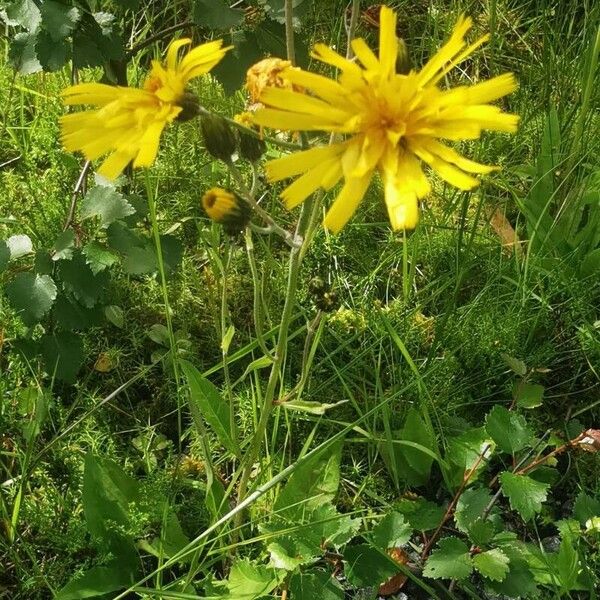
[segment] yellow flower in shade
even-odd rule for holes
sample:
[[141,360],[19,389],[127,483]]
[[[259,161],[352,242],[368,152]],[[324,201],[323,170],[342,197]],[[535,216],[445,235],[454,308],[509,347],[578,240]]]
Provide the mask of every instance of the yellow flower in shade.
[[293,89],[293,84],[286,78],[282,78],[282,73],[298,69],[292,66],[290,61],[277,58],[266,58],[256,63],[247,70],[246,81],[246,88],[249,93],[251,102],[254,103],[258,102],[262,93],[265,88],[270,87]]
[[186,87],[191,80],[210,71],[223,57],[229,48],[223,48],[221,39],[194,47],[179,61],[178,50],[192,43],[190,39],[182,39],[172,42],[167,51],[166,65],[154,60],[150,73],[141,89],[94,83],[83,83],[65,89],[61,94],[66,105],[94,105],[96,109],[64,115],[60,118],[62,143],[68,151],[81,151],[89,161],[109,154],[97,172],[110,179],[116,178],[132,160],[134,167],[150,166],[156,158],[161,134],[166,125],[177,118],[184,118],[192,103]]
[[430,192],[430,184],[422,169],[421,160],[444,180],[462,190],[470,190],[480,183],[473,175],[488,173],[498,168],[471,161],[440,140],[478,139],[483,130],[515,132],[519,116],[505,113],[489,103],[515,90],[517,86],[514,76],[508,73],[477,84],[444,90],[437,86],[446,74],[488,39],[487,34],[468,46],[464,38],[473,23],[470,18],[460,17],[449,40],[419,72],[400,73],[396,71],[399,42],[396,36],[396,15],[390,8],[382,7],[380,17],[379,57],[374,54],[363,39],[352,40],[352,48],[359,62],[349,61],[325,45],[316,45],[311,56],[340,69],[338,80],[298,69],[287,69],[280,75],[291,83],[309,91],[304,93],[288,89],[266,88],[259,99],[267,107],[256,112],[254,120],[259,125],[284,130],[319,130],[341,134],[341,141],[300,152],[266,163],[267,175],[273,181],[300,176],[281,193],[287,207],[291,210],[319,188],[329,190],[343,177],[344,185],[325,217],[324,226],[337,233],[352,216],[366,191],[375,171],[380,171],[383,181],[386,206],[393,229],[415,228],[418,218],[418,201]]

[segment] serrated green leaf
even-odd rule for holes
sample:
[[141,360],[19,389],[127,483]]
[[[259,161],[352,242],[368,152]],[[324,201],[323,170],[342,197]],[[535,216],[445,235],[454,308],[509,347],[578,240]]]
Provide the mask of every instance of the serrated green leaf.
[[36,49],[37,33],[26,33],[22,32],[17,34],[12,38],[8,56],[9,62],[14,69],[18,71],[21,75],[26,75],[38,72],[42,70],[42,66],[37,58]]
[[93,274],[95,275],[116,263],[118,259],[118,257],[106,247],[96,241],[92,241],[85,245],[82,250],[84,256]]
[[146,243],[146,239],[138,235],[128,227],[119,222],[115,222],[107,228],[107,240],[110,247],[120,253],[125,255],[129,252],[131,248],[138,247],[143,247]]
[[15,0],[9,4],[6,10],[7,24],[11,26],[15,26],[19,25],[30,32],[36,31],[41,21],[41,15],[40,10],[34,1],[35,0]]
[[67,261],[61,261],[59,270],[65,290],[69,291],[83,305],[90,308],[96,305],[103,293],[108,282],[109,278],[106,272],[94,274],[80,251],[77,251],[71,260]]
[[55,242],[52,251],[52,261],[65,260],[70,260],[73,256],[73,249],[75,242],[75,235],[73,229],[68,229],[61,233]]
[[594,517],[600,516],[600,500],[592,497],[582,491],[581,491],[576,498],[573,510],[574,517],[578,520],[581,525],[585,525],[586,521]]
[[442,539],[438,544],[438,547],[432,552],[425,565],[423,572],[424,576],[436,579],[441,578],[462,580],[469,577],[473,569],[473,563],[470,555],[468,546],[461,540],[455,537],[450,536]]
[[84,13],[77,28],[73,34],[73,62],[78,69],[88,66],[101,66],[110,60],[121,60],[124,56],[123,41],[114,27],[114,16],[107,13],[96,13],[92,14]]
[[501,356],[506,365],[516,374],[520,376],[524,376],[527,372],[527,368],[525,363],[521,360],[513,357],[507,354],[503,353]]
[[9,250],[11,260],[17,259],[32,253],[33,251],[33,245],[31,239],[26,235],[21,234],[17,235],[14,235],[5,240]]
[[125,256],[123,262],[123,268],[128,274],[135,275],[140,275],[149,274],[155,272],[157,268],[156,256],[152,247],[148,246],[143,248],[137,247],[131,248]]
[[376,588],[391,577],[398,573],[398,566],[383,552],[368,544],[361,544],[357,545],[350,545],[344,550],[345,574],[351,584],[358,587],[365,588]]
[[497,404],[486,417],[486,430],[496,443],[499,448],[508,453],[513,454],[518,451],[531,444],[533,440],[533,435],[528,426],[524,417]]
[[454,517],[458,529],[463,532],[468,532],[473,523],[482,517],[484,511],[490,503],[491,495],[488,488],[471,488],[464,491],[458,500]]
[[508,573],[502,581],[489,580],[488,586],[497,593],[503,594],[510,598],[540,598],[537,588],[534,576],[529,566],[520,553],[509,545],[502,548],[502,552],[506,555],[509,560],[509,569]]
[[[303,22],[310,11],[312,7],[312,0],[292,0],[293,25],[296,29],[301,27]],[[265,4],[265,9],[269,17],[270,18],[280,23],[285,24],[285,0],[267,0]]]
[[531,478],[525,475],[518,475],[505,471],[500,474],[500,479],[502,492],[509,500],[512,509],[518,512],[525,521],[530,520],[537,513],[541,511],[542,504],[546,499],[549,485],[544,483],[538,482]]
[[98,307],[88,308],[69,298],[63,294],[59,294],[54,304],[53,313],[59,326],[63,329],[70,330],[85,330],[91,327],[101,325],[103,321],[101,310]]
[[477,554],[473,558],[473,566],[480,574],[492,580],[501,582],[505,579],[509,571],[509,566],[510,560],[501,550],[497,548]]
[[446,511],[445,507],[436,504],[423,498],[419,498],[414,500],[405,498],[395,504],[396,509],[404,515],[412,527],[419,531],[426,531],[436,529],[439,525]]
[[460,468],[459,470],[454,469],[450,469],[447,475],[457,487],[462,483],[465,471],[469,471],[471,474],[470,481],[474,481],[482,471],[490,457],[494,452],[496,445],[483,427],[479,428],[471,428],[458,436],[450,438],[448,443],[447,458]]
[[556,573],[563,589],[568,590],[576,589],[576,584],[580,570],[580,565],[578,553],[574,547],[569,536],[565,536],[561,541],[558,553],[556,557]]
[[230,419],[230,413],[228,404],[223,398],[218,389],[191,364],[187,361],[181,359],[180,364],[188,384],[189,394],[189,406],[195,421],[199,419],[205,419],[213,430],[225,448],[235,455],[240,453]]
[[212,30],[220,30],[229,29],[241,24],[244,18],[244,11],[230,8],[228,3],[223,0],[194,0],[193,17],[196,24],[206,27]]
[[104,309],[104,313],[108,321],[114,325],[118,328],[123,328],[124,324],[124,315],[123,310],[120,306],[116,305],[107,305]]
[[300,566],[309,563],[322,554],[318,539],[315,539],[310,536],[304,537],[304,530],[296,531],[290,535],[279,535],[275,541],[268,544],[267,549],[270,555],[270,565],[277,569],[282,569],[288,571],[294,571]]
[[292,598],[296,600],[344,600],[345,596],[343,588],[340,585],[330,573],[322,571],[307,573],[296,573],[290,578],[289,588]]
[[45,71],[53,72],[61,69],[71,58],[71,44],[66,40],[54,41],[48,32],[43,30],[38,33],[35,45],[35,52],[41,65]]
[[468,537],[474,545],[481,546],[487,545],[493,538],[495,531],[494,525],[492,521],[480,518],[473,521],[469,526],[467,533]]
[[407,543],[411,536],[412,532],[412,527],[405,519],[404,515],[397,511],[392,511],[387,514],[373,529],[370,537],[373,544],[384,551],[390,548],[398,547]]
[[516,402],[518,407],[529,409],[541,406],[543,402],[543,397],[545,389],[544,386],[537,384],[532,384],[524,382],[520,382],[516,384],[515,393]]
[[72,384],[76,382],[77,374],[84,361],[85,357],[81,336],[75,334],[67,331],[60,331],[53,334],[48,334],[42,337],[41,341],[42,353],[46,371],[50,377],[58,379]]
[[80,10],[75,7],[69,7],[62,3],[51,0],[45,0],[42,4],[40,8],[43,26],[54,42],[59,42],[69,36],[74,29],[81,16]]
[[211,72],[223,86],[224,90],[227,95],[231,95],[242,86],[245,80],[248,68],[260,60],[264,55],[258,44],[255,34],[251,31],[236,31],[225,42],[234,46],[217,65],[213,68]]
[[227,600],[255,600],[263,597],[275,589],[279,582],[276,571],[267,567],[250,562],[246,560],[238,560],[232,567],[226,585],[228,592]]
[[13,280],[6,285],[6,293],[11,305],[19,314],[25,324],[30,326],[36,323],[48,312],[57,296],[57,288],[52,278],[47,275],[39,275],[27,272],[21,272],[16,275]]
[[100,217],[100,221],[101,227],[106,228],[112,223],[117,220],[122,219],[134,213],[135,209],[125,198],[125,197],[111,187],[103,186],[96,186],[87,193],[81,205],[81,217],[84,219],[96,216]]

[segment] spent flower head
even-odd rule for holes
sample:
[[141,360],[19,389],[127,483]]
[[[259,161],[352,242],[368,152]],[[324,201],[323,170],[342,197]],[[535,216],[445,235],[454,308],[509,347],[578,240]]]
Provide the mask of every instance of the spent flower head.
[[505,112],[490,103],[514,91],[517,86],[514,76],[508,73],[477,84],[442,90],[438,84],[446,75],[489,38],[486,34],[468,46],[464,38],[473,23],[470,18],[461,17],[447,43],[418,71],[398,72],[397,61],[400,43],[396,35],[396,14],[385,5],[380,12],[380,36],[378,57],[360,37],[351,43],[358,62],[348,60],[326,45],[316,44],[312,57],[339,69],[337,80],[296,68],[287,68],[279,74],[290,85],[265,87],[258,100],[267,107],[256,111],[254,119],[256,124],[281,130],[327,131],[338,135],[340,139],[326,146],[319,146],[268,162],[266,166],[268,179],[275,181],[297,177],[281,194],[289,209],[298,205],[319,188],[329,190],[343,178],[343,186],[325,218],[324,225],[333,232],[339,231],[354,214],[377,170],[382,176],[387,210],[393,229],[415,228],[419,217],[418,201],[430,192],[431,186],[422,169],[423,162],[444,180],[462,190],[470,190],[480,183],[474,175],[486,174],[498,168],[480,164],[464,157],[439,139],[452,141],[478,139],[483,130],[515,132],[519,117]]
[[247,70],[246,81],[245,86],[249,93],[251,102],[254,103],[258,102],[263,91],[268,87],[272,87],[288,89],[296,89],[291,82],[287,78],[282,76],[283,73],[297,68],[292,66],[291,61],[272,57],[261,60],[256,63]]
[[81,151],[89,161],[108,154],[98,171],[102,175],[110,179],[116,178],[132,160],[134,167],[150,166],[156,158],[161,134],[166,125],[177,119],[184,120],[197,113],[197,103],[186,88],[191,80],[210,71],[223,57],[229,48],[223,48],[221,39],[194,47],[182,59],[178,59],[178,51],[192,42],[186,38],[172,42],[167,50],[166,64],[153,60],[151,70],[142,88],[134,88],[96,83],[85,83],[72,86],[64,90],[61,94],[66,105],[94,105],[95,109],[65,115],[60,119],[62,144],[68,151]]

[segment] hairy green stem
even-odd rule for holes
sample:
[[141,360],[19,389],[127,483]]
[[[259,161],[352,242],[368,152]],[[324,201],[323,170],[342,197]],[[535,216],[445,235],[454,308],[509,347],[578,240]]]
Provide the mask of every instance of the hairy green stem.
[[[295,301],[302,255],[301,247],[292,247],[290,254],[288,278],[285,296],[285,301],[280,324],[279,334],[267,387],[264,396],[258,424],[244,458],[244,464],[238,490],[238,505],[245,499],[249,480],[256,459],[274,406],[275,395],[286,353],[289,327],[292,317]],[[313,200],[307,200],[304,205],[296,233],[296,237],[302,237],[310,221],[314,205]],[[243,513],[237,514],[236,529],[240,525]]]

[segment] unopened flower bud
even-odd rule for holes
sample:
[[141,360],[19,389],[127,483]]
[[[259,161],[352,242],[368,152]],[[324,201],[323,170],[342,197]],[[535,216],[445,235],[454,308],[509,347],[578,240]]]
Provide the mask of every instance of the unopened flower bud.
[[225,162],[230,162],[232,154],[236,151],[236,139],[233,131],[225,119],[219,116],[210,114],[202,117],[200,123],[201,129],[205,144],[206,149],[212,156]]
[[250,208],[237,194],[218,187],[212,187],[202,196],[202,205],[208,217],[212,220],[222,225],[227,233],[233,235],[239,233],[249,222],[251,213]]
[[[256,137],[242,130],[238,130],[239,138],[239,153],[241,157],[251,162],[257,162],[266,150],[266,145],[264,141],[258,137],[258,130]],[[248,129],[254,129],[251,112],[246,111],[235,115],[234,120],[241,125]]]
[[177,115],[176,120],[182,122],[188,121],[196,117],[200,114],[200,105],[198,97],[192,92],[186,91],[179,100],[177,104],[182,108],[181,112]]

